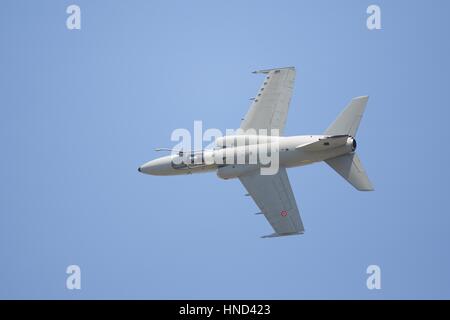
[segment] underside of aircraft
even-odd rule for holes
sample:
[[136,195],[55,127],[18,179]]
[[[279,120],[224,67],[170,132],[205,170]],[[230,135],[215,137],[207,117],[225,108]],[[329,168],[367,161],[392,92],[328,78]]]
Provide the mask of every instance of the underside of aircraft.
[[[304,227],[286,169],[317,162],[324,161],[355,188],[361,191],[372,191],[373,187],[356,152],[356,134],[368,100],[368,95],[354,98],[322,135],[311,135],[286,137],[282,136],[286,121],[294,85],[296,72],[294,66],[256,71],[254,73],[264,74],[265,78],[240,126],[242,134],[234,136],[228,136],[216,140],[216,144],[221,146],[211,151],[192,152],[188,157],[189,161],[175,161],[187,155],[182,152],[148,162],[139,168],[140,172],[156,175],[174,175],[210,171],[216,171],[218,176],[223,179],[238,178],[275,231],[266,237],[274,237],[303,234]],[[279,148],[279,167],[275,174],[261,174],[260,165],[240,164],[223,162],[219,163],[217,159],[225,159],[225,152],[231,150],[248,156],[246,149],[241,149],[236,145],[223,142],[228,140],[237,142],[242,139],[248,148],[252,137],[245,132],[264,130],[269,133],[273,128],[279,132],[278,137],[256,137],[256,146],[276,141]],[[207,164],[206,159],[211,156],[213,161]]]

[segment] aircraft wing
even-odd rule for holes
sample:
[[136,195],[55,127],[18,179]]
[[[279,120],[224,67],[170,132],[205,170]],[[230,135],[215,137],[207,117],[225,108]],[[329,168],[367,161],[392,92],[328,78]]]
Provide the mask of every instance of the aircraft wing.
[[249,175],[238,177],[261,211],[267,219],[275,231],[275,233],[266,237],[272,237],[299,234],[303,233],[304,229],[294,195],[291,188],[287,173],[285,168],[279,168],[278,173],[274,175],[260,175],[259,169]]
[[244,130],[253,129],[257,130],[262,129],[268,129],[267,134],[270,134],[270,129],[279,129],[280,136],[282,134],[286,120],[295,80],[295,76],[296,72],[294,67],[283,68],[255,71],[254,73],[262,73],[267,75],[260,89],[255,97],[251,106],[242,123],[240,128]]

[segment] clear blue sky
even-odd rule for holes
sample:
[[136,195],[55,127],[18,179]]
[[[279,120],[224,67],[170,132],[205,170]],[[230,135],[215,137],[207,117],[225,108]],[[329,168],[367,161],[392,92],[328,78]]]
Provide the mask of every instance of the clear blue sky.
[[[257,298],[293,299],[312,298],[450,298],[450,226],[448,145],[450,54],[448,18],[449,1],[19,1],[13,0],[0,3],[0,151],[0,298]],[[169,136],[176,127],[192,129],[194,120],[203,120],[205,128],[237,128],[262,80],[260,76],[250,74],[254,69],[292,65],[297,67],[297,80],[285,134],[320,134],[353,96],[369,94],[370,100],[358,134],[358,152],[377,191],[370,193],[359,193],[323,163],[288,171],[306,229],[304,236],[268,239],[259,236],[273,232],[264,217],[252,215],[258,209],[237,180],[222,181],[213,174],[158,178],[137,173],[137,166],[159,155],[152,148],[173,146]],[[366,27],[366,8],[374,2],[382,7],[382,31],[369,31]],[[67,265],[78,264],[82,271],[82,290],[69,291],[65,287]],[[81,7],[82,29],[70,31],[66,28],[66,7],[74,2]],[[372,263],[382,267],[382,290],[366,289],[366,267]]]

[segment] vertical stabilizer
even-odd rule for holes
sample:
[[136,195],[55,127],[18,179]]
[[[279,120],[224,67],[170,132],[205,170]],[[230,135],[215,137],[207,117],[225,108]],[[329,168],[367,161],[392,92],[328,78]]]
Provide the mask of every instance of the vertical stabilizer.
[[355,137],[357,131],[362,117],[368,100],[368,96],[362,96],[360,97],[353,98],[349,105],[345,108],[337,118],[327,129],[324,134],[327,135],[348,135],[352,137]]

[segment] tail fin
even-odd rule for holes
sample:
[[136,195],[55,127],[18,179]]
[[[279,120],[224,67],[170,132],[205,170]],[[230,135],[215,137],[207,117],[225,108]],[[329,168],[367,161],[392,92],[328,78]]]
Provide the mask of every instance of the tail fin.
[[374,189],[356,153],[350,153],[331,159],[324,161],[330,166],[345,179],[357,189],[361,191],[373,191]]
[[[325,161],[325,162],[357,189],[363,191],[370,191],[374,190],[372,185],[365,171],[357,154],[353,152],[331,159]],[[353,137],[355,137],[368,100],[368,96],[362,96],[360,97],[353,98],[349,105],[345,108],[337,118],[327,129],[324,134],[327,135],[347,135]]]
[[359,97],[353,98],[349,105],[345,108],[337,118],[327,129],[324,134],[327,135],[347,135],[355,137],[357,131],[366,106],[368,100],[368,96],[363,96]]

